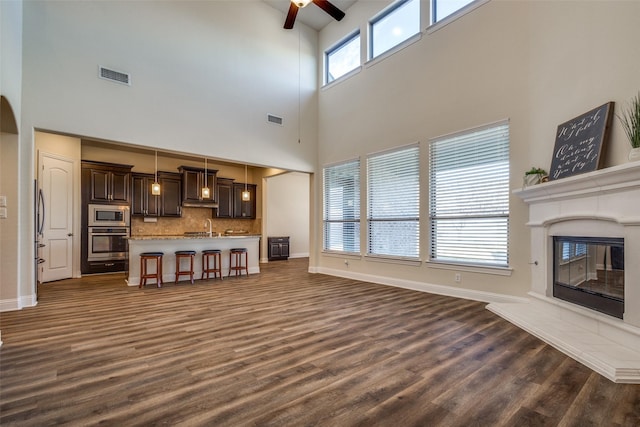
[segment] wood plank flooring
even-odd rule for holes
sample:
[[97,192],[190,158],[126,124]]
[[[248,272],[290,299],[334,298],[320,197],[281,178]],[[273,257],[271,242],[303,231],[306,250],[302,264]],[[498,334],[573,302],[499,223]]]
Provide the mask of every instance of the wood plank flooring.
[[126,287],[121,274],[68,280],[42,285],[38,307],[0,314],[3,345],[0,349],[0,426],[92,425],[325,426],[632,426],[640,425],[640,386],[613,383],[486,310],[482,303],[309,273],[306,258],[262,264],[259,276],[167,284],[162,289]]

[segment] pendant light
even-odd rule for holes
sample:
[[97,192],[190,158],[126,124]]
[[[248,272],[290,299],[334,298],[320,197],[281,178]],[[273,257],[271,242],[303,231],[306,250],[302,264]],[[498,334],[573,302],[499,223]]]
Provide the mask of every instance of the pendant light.
[[155,170],[154,181],[151,187],[151,194],[156,196],[161,194],[160,184],[158,183],[157,174],[158,167],[157,166],[157,149],[155,152]]
[[241,195],[242,201],[249,201],[251,200],[251,196],[249,190],[248,192],[247,175],[247,164],[245,164],[245,188]]
[[207,160],[205,157],[205,165],[204,176],[205,178],[204,183],[204,187],[202,187],[201,194],[202,199],[209,199],[210,197],[210,190],[208,187],[207,165]]

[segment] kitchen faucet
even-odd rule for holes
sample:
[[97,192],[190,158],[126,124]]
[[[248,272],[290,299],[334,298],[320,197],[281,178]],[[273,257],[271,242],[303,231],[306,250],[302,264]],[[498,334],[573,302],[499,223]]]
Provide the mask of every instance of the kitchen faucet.
[[208,223],[209,227],[208,236],[211,237],[212,237],[212,220],[210,218],[206,218],[206,220]]

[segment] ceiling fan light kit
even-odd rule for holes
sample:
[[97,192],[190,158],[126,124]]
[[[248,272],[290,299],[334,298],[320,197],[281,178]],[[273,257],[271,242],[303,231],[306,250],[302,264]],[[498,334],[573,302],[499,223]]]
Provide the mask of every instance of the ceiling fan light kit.
[[291,0],[291,2],[284,26],[285,29],[291,29],[293,28],[298,11],[312,2],[338,21],[345,17],[345,13],[327,0]]

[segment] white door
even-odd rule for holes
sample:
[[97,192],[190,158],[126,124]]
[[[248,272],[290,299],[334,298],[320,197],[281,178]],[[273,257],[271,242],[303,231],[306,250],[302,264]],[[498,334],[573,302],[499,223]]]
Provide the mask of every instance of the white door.
[[39,181],[44,200],[44,222],[42,235],[39,242],[44,245],[40,250],[40,257],[45,260],[40,266],[40,282],[48,282],[72,277],[73,231],[73,160],[42,153],[39,157],[39,170],[40,174]]

